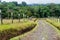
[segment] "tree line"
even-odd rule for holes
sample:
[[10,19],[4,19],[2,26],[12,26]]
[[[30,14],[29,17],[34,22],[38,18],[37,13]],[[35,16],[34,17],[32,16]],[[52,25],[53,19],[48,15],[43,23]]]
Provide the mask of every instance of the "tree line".
[[8,19],[12,17],[16,19],[18,18],[22,18],[26,17],[24,18],[31,17],[36,17],[38,18],[42,17],[40,18],[47,17],[59,17],[60,15],[60,4],[54,4],[54,3],[42,5],[40,3],[37,7],[36,5],[34,6],[30,6],[25,2],[21,2],[23,3],[19,4],[16,2],[7,2],[3,1],[5,2],[0,2],[0,7],[2,18],[8,18]]

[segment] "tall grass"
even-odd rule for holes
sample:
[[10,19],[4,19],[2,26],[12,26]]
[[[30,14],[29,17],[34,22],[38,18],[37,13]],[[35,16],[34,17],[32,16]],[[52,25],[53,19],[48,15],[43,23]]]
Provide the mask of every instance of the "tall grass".
[[59,22],[57,18],[52,19],[51,17],[50,19],[46,19],[47,21],[59,29],[60,29],[60,20]]
[[[60,22],[58,22],[56,18],[52,19],[53,18],[49,19],[46,19],[46,21],[53,25],[52,27],[54,28],[57,33],[56,35],[58,39],[59,40],[60,40]],[[54,26],[56,27],[53,27]]]
[[4,24],[0,25],[0,40],[7,40],[11,38],[22,34],[30,30],[35,27],[36,23],[35,22],[26,20],[27,21],[23,21],[19,23],[8,24]]

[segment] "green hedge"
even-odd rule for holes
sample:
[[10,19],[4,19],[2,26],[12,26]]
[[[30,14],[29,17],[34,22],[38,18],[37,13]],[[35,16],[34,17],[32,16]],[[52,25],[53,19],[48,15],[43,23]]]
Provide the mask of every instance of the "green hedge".
[[3,25],[5,24],[1,25],[0,26],[0,40],[7,40],[14,37],[22,34],[30,30],[36,26],[36,23],[31,21],[27,21],[29,22],[18,23],[12,24],[7,24]]

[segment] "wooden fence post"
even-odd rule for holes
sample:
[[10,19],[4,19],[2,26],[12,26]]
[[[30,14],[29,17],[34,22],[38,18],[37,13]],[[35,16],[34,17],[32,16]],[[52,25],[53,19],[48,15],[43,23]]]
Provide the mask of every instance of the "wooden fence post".
[[13,24],[13,13],[11,11],[11,16],[12,22]]
[[3,22],[1,10],[0,9],[0,14],[1,24],[3,24]]

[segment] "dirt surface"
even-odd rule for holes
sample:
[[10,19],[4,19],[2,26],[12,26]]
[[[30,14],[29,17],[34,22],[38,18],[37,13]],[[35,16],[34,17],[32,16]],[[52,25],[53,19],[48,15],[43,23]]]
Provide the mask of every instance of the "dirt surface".
[[26,36],[22,38],[21,39],[21,40],[60,40],[60,39],[58,39],[58,37],[56,32],[54,28],[52,27],[50,26],[52,25],[50,25],[43,20],[39,20],[38,27],[36,30]]

